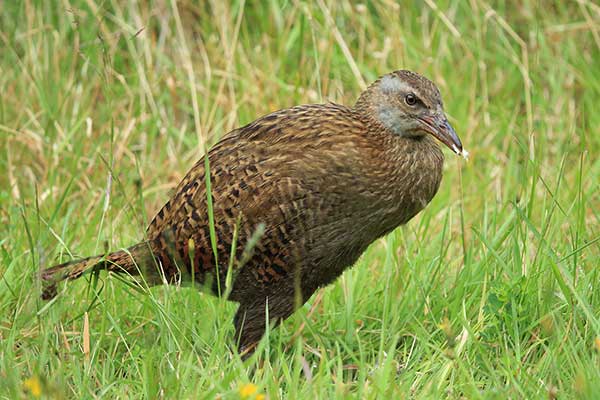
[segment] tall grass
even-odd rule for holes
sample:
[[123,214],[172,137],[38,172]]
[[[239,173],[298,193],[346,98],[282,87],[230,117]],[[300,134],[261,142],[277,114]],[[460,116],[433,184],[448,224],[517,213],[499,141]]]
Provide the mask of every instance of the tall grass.
[[[595,398],[600,392],[600,204],[600,7],[592,2],[431,1],[420,2],[284,1],[146,1],[29,1],[0,3],[0,397],[9,399],[40,395],[59,398],[238,398],[256,386],[254,397],[283,398]],[[401,67],[419,71],[440,85],[448,114],[472,157],[468,163],[448,154],[441,190],[427,209],[405,227],[374,243],[359,261],[334,284],[320,291],[298,312],[263,341],[255,357],[244,364],[235,353],[231,320],[236,306],[185,287],[159,287],[142,294],[111,275],[63,286],[57,299],[47,304],[40,300],[39,268],[61,261],[131,245],[143,237],[145,226],[189,167],[224,133],[274,109],[329,100],[351,105],[363,87],[379,75]]]

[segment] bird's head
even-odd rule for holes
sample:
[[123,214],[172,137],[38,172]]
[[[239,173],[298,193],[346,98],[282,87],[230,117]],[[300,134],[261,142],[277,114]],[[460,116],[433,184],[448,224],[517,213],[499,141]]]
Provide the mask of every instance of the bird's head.
[[433,82],[422,76],[411,71],[401,70],[384,75],[372,84],[361,96],[357,104],[357,108],[367,113],[389,132],[402,137],[416,138],[429,134],[436,138],[455,152],[466,157],[466,153],[458,136],[448,121],[444,112],[440,92]]

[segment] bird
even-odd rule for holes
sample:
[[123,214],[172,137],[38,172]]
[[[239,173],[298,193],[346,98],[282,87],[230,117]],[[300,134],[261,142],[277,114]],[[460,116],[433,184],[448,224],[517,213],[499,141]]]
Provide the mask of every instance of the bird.
[[42,298],[48,300],[57,296],[57,282],[76,279],[87,273],[105,270],[136,277],[149,286],[191,281],[212,293],[239,304],[233,323],[238,350],[244,357],[252,353],[269,325],[281,323],[307,301],[316,290],[331,283],[356,261],[371,243],[412,219],[433,199],[441,183],[444,158],[439,142],[465,158],[467,153],[446,116],[440,92],[434,83],[420,74],[406,70],[397,70],[379,77],[362,92],[352,107],[334,103],[300,105],[272,112],[226,134],[186,174],[171,197],[151,221],[142,242],[114,252],[63,263],[40,271],[43,284]]

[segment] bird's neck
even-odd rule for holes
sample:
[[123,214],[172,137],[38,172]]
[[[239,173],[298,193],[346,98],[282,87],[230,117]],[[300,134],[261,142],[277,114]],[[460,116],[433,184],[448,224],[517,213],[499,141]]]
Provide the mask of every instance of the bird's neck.
[[379,161],[371,172],[374,176],[385,180],[385,184],[378,186],[382,191],[376,195],[378,199],[387,204],[381,204],[381,209],[385,210],[386,216],[385,220],[394,226],[407,221],[430,202],[437,191],[442,177],[443,154],[437,142],[431,137],[427,135],[419,138],[403,137],[388,134],[381,135],[380,150],[374,158]]
[[377,109],[373,105],[370,92],[368,91],[361,94],[361,95],[352,109],[356,118],[361,120],[370,130],[374,134],[381,134],[385,136],[394,136],[398,137],[415,136],[406,134],[400,130],[394,128],[393,121],[388,120],[386,125],[381,117],[381,109]]
[[386,190],[397,190],[401,192],[406,191],[408,187],[415,187],[410,191],[414,196],[415,203],[429,202],[437,190],[441,179],[444,156],[438,143],[434,138],[427,134],[420,136],[399,135],[392,132],[377,118],[370,100],[370,91],[363,92],[352,109],[353,115],[365,125],[369,141],[373,146],[373,152],[371,156],[380,162],[371,163],[373,173],[378,176],[383,177],[387,180]]
[[370,99],[371,95],[369,90],[365,90],[360,96],[356,102],[352,110],[356,117],[361,120],[369,126],[373,124],[377,124],[384,128],[378,120],[372,116],[374,115]]

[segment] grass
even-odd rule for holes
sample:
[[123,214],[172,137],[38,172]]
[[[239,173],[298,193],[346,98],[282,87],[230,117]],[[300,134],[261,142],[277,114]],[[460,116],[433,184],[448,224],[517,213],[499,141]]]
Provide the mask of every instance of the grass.
[[[139,3],[88,0],[3,2],[0,9],[0,398],[46,397],[51,398],[239,398],[249,392],[270,398],[595,398],[600,391],[600,159],[600,8],[591,1],[564,2],[450,1],[401,2],[383,0],[358,4],[345,0],[233,2],[150,1]],[[274,109],[329,99],[351,105],[363,87],[379,75],[400,68],[416,69],[440,85],[450,119],[472,156],[469,163],[447,154],[444,182],[433,203],[412,222],[373,244],[360,260],[334,284],[318,292],[302,309],[263,341],[255,357],[243,364],[233,350],[233,305],[185,287],[159,287],[143,294],[110,275],[61,287],[58,299],[47,304],[40,300],[39,268],[62,261],[131,245],[143,237],[146,224],[204,150],[226,132]]]

